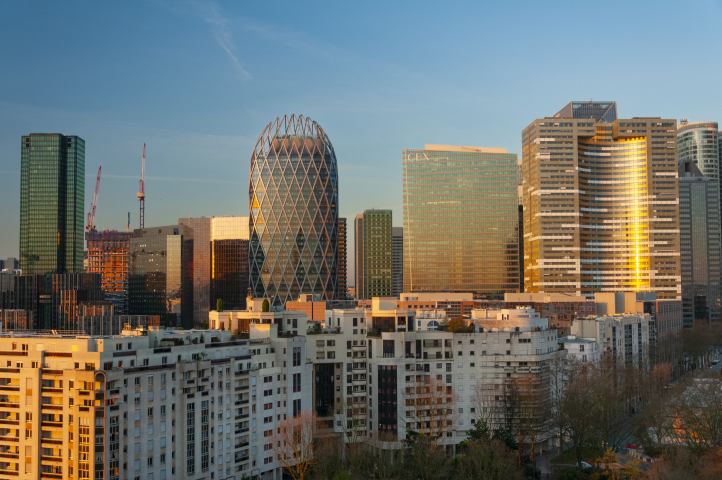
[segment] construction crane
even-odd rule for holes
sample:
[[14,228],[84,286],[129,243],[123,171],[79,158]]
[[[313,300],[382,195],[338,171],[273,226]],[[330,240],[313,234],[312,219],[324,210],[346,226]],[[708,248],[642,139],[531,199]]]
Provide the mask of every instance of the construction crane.
[[129,232],[130,222],[130,212],[128,212],[128,216],[127,223],[126,232]]
[[100,182],[101,176],[101,168],[99,165],[96,181],[94,195],[93,200],[91,206],[91,210],[88,214],[87,219],[87,224],[86,229],[90,231],[95,230],[94,221]]
[[146,158],[146,145],[144,144],[143,148],[142,167],[142,171],[141,178],[139,182],[139,186],[140,190],[137,194],[140,204],[140,228],[143,229],[144,227],[144,212],[145,206],[144,183],[145,160]]

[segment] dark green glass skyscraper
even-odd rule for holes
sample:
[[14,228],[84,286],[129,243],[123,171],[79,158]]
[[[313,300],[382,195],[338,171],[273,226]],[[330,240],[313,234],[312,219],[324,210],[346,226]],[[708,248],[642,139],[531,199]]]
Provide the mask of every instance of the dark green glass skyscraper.
[[22,138],[21,151],[20,262],[20,268],[27,274],[83,272],[85,157],[85,141],[79,137],[56,134],[31,134]]

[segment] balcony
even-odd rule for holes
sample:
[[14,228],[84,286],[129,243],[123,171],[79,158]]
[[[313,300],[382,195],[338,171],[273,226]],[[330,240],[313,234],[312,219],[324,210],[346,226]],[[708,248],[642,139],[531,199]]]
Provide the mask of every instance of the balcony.
[[235,445],[234,448],[241,448],[245,447],[249,445],[249,443],[247,440],[246,442],[242,442]]
[[[0,469],[0,476],[4,475],[13,476],[19,476],[19,474],[18,470],[12,470],[4,469]],[[62,478],[62,475],[59,477]]]
[[19,386],[6,385],[2,385],[1,387],[0,385],[0,391],[6,391],[17,392],[20,390]]
[[53,464],[57,464],[62,463],[63,460],[61,456],[42,455],[41,460],[44,465],[47,462]]
[[0,419],[0,425],[19,425],[19,420],[15,419],[7,418],[3,419]]
[[42,387],[42,393],[45,394],[47,393],[52,394],[58,394],[62,395],[63,394],[63,390],[62,388],[48,387]]
[[41,426],[45,428],[63,428],[63,422],[47,421],[41,421]]
[[62,411],[64,407],[63,406],[62,404],[51,404],[47,403],[41,405],[41,409],[44,410]]
[[243,457],[240,457],[235,459],[235,463],[239,463],[241,462],[248,461],[249,459],[249,457],[247,456]]
[[63,440],[58,438],[42,438],[41,441],[41,446],[44,448],[52,448],[57,445],[61,445],[63,444]]
[[246,428],[238,429],[240,430],[235,430],[235,432],[234,432],[236,435],[248,432],[249,430],[249,428],[247,426]]
[[235,387],[235,391],[249,390],[249,385],[243,385],[241,386]]
[[239,420],[241,419],[248,418],[249,416],[249,414],[240,414],[242,415],[237,415],[235,416],[235,420]]
[[1,402],[0,403],[0,408],[10,408],[12,409],[19,408],[19,403]]
[[17,459],[19,459],[19,454],[15,453],[5,452],[0,452],[0,458]]
[[235,406],[247,404],[249,403],[249,400],[247,399],[243,400],[240,400],[235,402]]
[[19,442],[19,437],[15,436],[0,436],[0,442]]

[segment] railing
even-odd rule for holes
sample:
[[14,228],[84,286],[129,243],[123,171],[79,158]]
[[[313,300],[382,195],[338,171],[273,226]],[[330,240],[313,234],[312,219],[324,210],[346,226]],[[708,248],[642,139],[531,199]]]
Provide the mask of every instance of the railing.
[[10,470],[0,469],[0,475],[19,476],[19,472],[16,470]]
[[0,408],[19,408],[19,403],[0,402]]
[[47,421],[42,421],[41,423],[42,427],[55,427],[62,428],[63,426],[63,422]]
[[7,419],[0,419],[0,424],[19,425],[19,420]]
[[235,391],[240,391],[249,389],[249,385],[244,385],[236,387],[235,386]]
[[41,438],[41,446],[42,444],[55,445],[61,445],[63,444],[63,440],[61,439],[47,438]]
[[15,454],[7,452],[0,452],[0,458],[6,458],[17,459],[19,458],[19,454]]
[[20,387],[18,386],[2,385],[4,386],[0,386],[0,391],[11,391],[15,392],[19,391]]
[[42,455],[41,460],[43,461],[58,462],[62,462],[62,457],[60,456],[54,456],[46,455]]
[[48,387],[42,387],[42,393],[57,393],[61,394],[63,393],[63,389],[62,388]]
[[0,436],[0,442],[19,442],[19,437],[9,436]]

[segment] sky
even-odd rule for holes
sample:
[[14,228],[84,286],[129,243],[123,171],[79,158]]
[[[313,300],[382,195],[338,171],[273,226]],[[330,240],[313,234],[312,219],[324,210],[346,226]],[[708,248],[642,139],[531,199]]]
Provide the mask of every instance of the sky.
[[[301,114],[315,120],[328,134],[338,158],[340,215],[350,219],[367,208],[392,208],[394,226],[402,226],[401,149],[422,148],[425,143],[507,148],[509,152],[521,154],[521,130],[535,119],[554,114],[571,100],[617,100],[619,117],[644,116],[722,122],[721,1],[527,2],[331,2],[224,2],[218,1],[46,2],[0,0],[0,258],[18,255],[20,136],[34,133],[50,132],[81,136],[86,142],[86,213],[90,208],[97,169],[103,167],[95,224],[99,228],[124,230],[129,212],[131,228],[138,228],[138,191],[143,143],[147,144],[145,226],[175,224],[180,216],[248,215],[248,179],[251,153],[262,129],[280,115]],[[349,261],[349,284],[353,284],[353,261]]]

